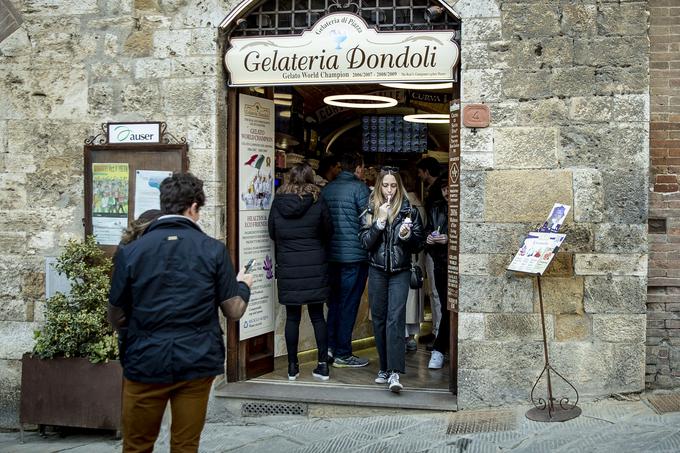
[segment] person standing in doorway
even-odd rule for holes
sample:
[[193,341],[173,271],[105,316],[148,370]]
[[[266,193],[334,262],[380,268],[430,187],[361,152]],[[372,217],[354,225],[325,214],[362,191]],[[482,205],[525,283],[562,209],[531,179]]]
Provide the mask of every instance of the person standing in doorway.
[[335,179],[323,188],[322,195],[329,208],[335,231],[329,245],[329,280],[331,292],[328,315],[328,333],[329,357],[334,367],[347,368],[365,367],[369,363],[368,359],[355,356],[352,350],[352,335],[361,299],[365,286],[368,272],[367,253],[362,247],[358,235],[360,227],[360,214],[367,204],[370,191],[357,175],[363,173],[364,166],[363,157],[358,153],[349,153],[342,155],[341,160],[342,170]]
[[334,180],[342,170],[339,158],[333,155],[328,155],[320,161],[316,177],[315,182],[319,187],[323,187]]
[[[427,157],[422,159],[416,164],[418,176],[425,186],[424,205],[427,213],[434,203],[441,199],[441,191],[434,184],[441,172],[441,167],[438,161],[432,157]],[[430,305],[432,317],[432,334],[420,337],[420,342],[432,342],[436,337],[440,325],[441,317],[439,294],[436,287],[434,273],[434,264],[432,258],[429,254],[425,254],[425,267],[428,284]]]
[[447,298],[448,254],[448,178],[441,177],[432,185],[439,190],[442,196],[440,200],[435,201],[428,212],[428,220],[426,244],[426,252],[433,259],[435,284],[441,305],[441,323],[433,347],[431,358],[428,365],[429,369],[439,369],[443,367],[444,355],[449,349],[450,334],[449,313]]
[[[415,335],[419,334],[423,311],[424,288],[410,288],[408,295],[406,307],[406,329],[405,333],[406,351],[417,351],[417,345]],[[417,209],[421,219],[426,219],[426,213],[415,191],[415,179],[410,172],[403,170],[399,172],[406,192],[406,196],[412,208]],[[412,259],[422,268],[423,264],[423,251],[413,255]]]
[[379,175],[364,216],[360,235],[362,246],[369,252],[369,272],[368,289],[373,328],[380,364],[379,371],[375,383],[386,383],[392,392],[399,393],[403,388],[399,376],[405,372],[405,328],[406,306],[411,277],[412,254],[416,254],[422,249],[424,238],[422,221],[418,210],[411,207],[397,169],[393,167],[383,167]]
[[170,402],[172,419],[170,447],[172,451],[196,452],[205,420],[208,398],[214,377],[224,373],[225,350],[217,309],[231,319],[239,319],[247,308],[253,277],[242,270],[236,276],[228,251],[223,243],[206,235],[197,224],[200,209],[205,203],[203,181],[190,174],[174,174],[162,181],[160,188],[160,204],[164,215],[150,225],[144,234],[136,240],[119,248],[115,261],[109,297],[109,320],[115,329],[127,327],[127,346],[121,362],[124,373],[122,414],[123,452],[152,452],[166,406]]
[[295,165],[289,170],[288,181],[279,188],[274,199],[268,223],[269,235],[275,243],[278,299],[286,308],[285,338],[288,356],[288,380],[295,380],[299,374],[298,352],[299,330],[303,304],[307,307],[314,331],[318,352],[318,364],[312,373],[315,378],[324,381],[329,379],[329,370],[327,360],[327,328],[324,316],[324,305],[329,298],[328,271],[325,247],[333,234],[333,225],[327,205],[320,196],[320,188],[314,184],[314,173],[307,161]]

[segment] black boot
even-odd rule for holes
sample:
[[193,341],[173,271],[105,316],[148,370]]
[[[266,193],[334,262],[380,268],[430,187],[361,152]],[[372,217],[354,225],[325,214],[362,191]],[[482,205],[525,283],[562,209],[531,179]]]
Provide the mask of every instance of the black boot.
[[299,364],[297,363],[289,362],[288,367],[288,380],[291,381],[295,381],[296,379],[299,375]]
[[313,377],[319,380],[325,381],[329,380],[329,367],[327,362],[318,362],[318,363],[317,367],[313,370]]

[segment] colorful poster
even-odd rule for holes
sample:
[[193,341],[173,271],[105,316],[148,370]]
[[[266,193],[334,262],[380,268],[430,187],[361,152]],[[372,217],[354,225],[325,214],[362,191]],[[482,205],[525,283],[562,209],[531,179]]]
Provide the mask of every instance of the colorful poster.
[[274,331],[275,323],[274,303],[276,302],[276,292],[274,274],[274,246],[268,235],[268,226],[269,211],[241,211],[239,219],[239,232],[240,236],[239,251],[239,263],[243,266],[251,259],[255,260],[251,272],[254,278],[254,282],[251,292],[251,297],[246,312],[240,320],[240,341],[249,338]]
[[240,210],[268,210],[273,199],[274,189],[275,124],[274,117],[274,101],[266,99],[241,94],[239,98],[239,186]]
[[163,180],[172,175],[172,171],[137,170],[136,173],[134,207],[134,218],[136,219],[144,212],[151,209],[160,209],[160,185]]
[[507,269],[514,271],[542,275],[554,257],[557,250],[561,245],[567,235],[558,233],[530,232],[524,240],[520,248]]
[[129,184],[129,168],[127,163],[93,163],[92,173],[93,177],[92,186],[93,190],[92,205],[92,217],[93,233],[98,244],[105,245],[117,245],[120,240],[122,231],[127,227]]
[[557,233],[563,224],[570,209],[570,205],[555,203],[546,221],[538,230],[540,232],[548,232]]

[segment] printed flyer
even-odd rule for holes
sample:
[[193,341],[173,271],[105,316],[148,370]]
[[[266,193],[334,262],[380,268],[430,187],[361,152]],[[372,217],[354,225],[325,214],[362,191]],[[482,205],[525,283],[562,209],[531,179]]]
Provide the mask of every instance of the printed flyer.
[[514,271],[542,275],[554,257],[557,250],[563,242],[566,236],[565,234],[556,233],[530,232],[524,240],[520,248],[507,269]]
[[274,188],[275,125],[274,116],[274,101],[266,99],[241,94],[239,98],[239,188],[240,210],[268,210],[273,200]]
[[92,206],[92,217],[93,233],[98,244],[105,245],[117,245],[120,241],[122,231],[127,227],[129,183],[129,168],[127,163],[93,163],[92,172],[93,176],[92,187],[93,191]]
[[276,300],[276,291],[274,275],[274,247],[268,233],[268,226],[269,211],[241,211],[239,222],[240,241],[239,246],[239,261],[243,267],[251,258],[255,260],[251,272],[254,278],[254,282],[248,307],[240,322],[240,341],[249,338],[274,331],[275,327],[275,317],[274,304]]
[[160,209],[160,185],[163,180],[172,175],[172,171],[137,170],[136,172],[134,206],[134,218],[136,219],[144,212],[151,209]]

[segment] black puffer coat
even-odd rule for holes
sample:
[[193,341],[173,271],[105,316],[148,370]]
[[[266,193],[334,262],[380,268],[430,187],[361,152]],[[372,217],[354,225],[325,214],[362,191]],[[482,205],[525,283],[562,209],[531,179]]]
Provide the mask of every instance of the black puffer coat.
[[321,198],[314,202],[312,195],[277,194],[273,202],[268,223],[270,237],[275,241],[276,269],[279,303],[286,305],[298,305],[327,302],[329,295],[327,267],[326,246],[333,233],[333,225],[327,205]]
[[[368,207],[363,218],[363,225],[359,235],[363,247],[369,251],[369,264],[391,274],[411,268],[411,255],[419,252],[423,248],[425,237],[422,220],[417,209],[412,208],[407,198],[404,198],[399,212],[392,223],[387,223],[382,231],[376,225],[376,217],[372,206]],[[407,240],[399,239],[399,230],[409,212],[412,220],[411,234]],[[371,219],[370,224],[367,220],[369,216]]]

